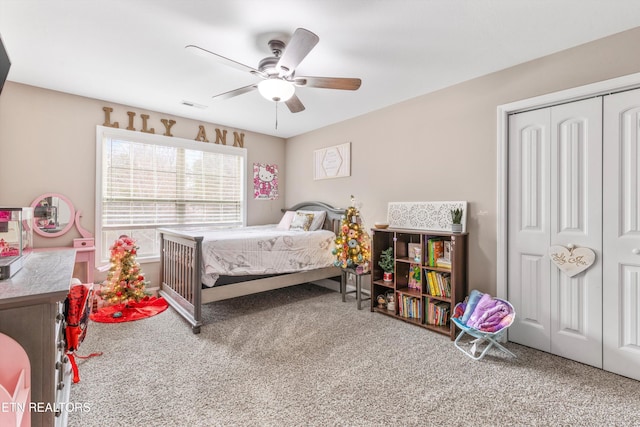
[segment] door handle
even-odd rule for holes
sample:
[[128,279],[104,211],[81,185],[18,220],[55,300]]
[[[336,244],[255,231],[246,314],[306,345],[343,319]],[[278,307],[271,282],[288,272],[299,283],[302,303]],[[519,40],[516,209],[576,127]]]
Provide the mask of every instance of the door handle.
[[640,248],[634,248],[633,250],[632,248],[632,253],[637,255],[640,254]]

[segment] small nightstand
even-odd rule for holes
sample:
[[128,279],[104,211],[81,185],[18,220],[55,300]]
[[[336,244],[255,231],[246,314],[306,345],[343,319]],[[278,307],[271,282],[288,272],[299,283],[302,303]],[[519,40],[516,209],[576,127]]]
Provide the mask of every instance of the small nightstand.
[[[361,273],[356,272],[356,268],[341,268],[341,278],[340,289],[342,297],[342,301],[345,302],[346,300],[346,295],[352,293],[356,292],[357,306],[358,310],[361,310],[361,301],[367,301],[371,299],[370,293],[364,293],[369,297],[362,299],[362,285],[361,281],[363,276],[370,276],[371,272],[369,271]],[[355,291],[346,291],[348,275],[354,276],[355,280],[356,287]]]

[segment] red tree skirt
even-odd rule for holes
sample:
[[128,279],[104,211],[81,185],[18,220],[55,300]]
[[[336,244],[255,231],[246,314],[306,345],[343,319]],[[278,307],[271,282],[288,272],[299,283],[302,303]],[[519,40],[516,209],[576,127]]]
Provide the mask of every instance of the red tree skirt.
[[146,297],[139,302],[131,301],[126,304],[119,304],[111,306],[106,306],[99,309],[90,315],[91,320],[102,323],[117,323],[137,320],[150,317],[158,314],[167,309],[168,304],[162,297],[158,298],[154,297]]

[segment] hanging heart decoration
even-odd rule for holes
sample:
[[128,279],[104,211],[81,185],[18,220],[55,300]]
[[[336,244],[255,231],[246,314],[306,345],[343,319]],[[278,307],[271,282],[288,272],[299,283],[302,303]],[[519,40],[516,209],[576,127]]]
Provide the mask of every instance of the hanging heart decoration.
[[571,246],[569,248],[562,246],[557,245],[549,247],[549,254],[552,262],[565,274],[570,277],[574,276],[589,268],[595,261],[596,257],[594,251],[585,247],[579,247],[579,248]]

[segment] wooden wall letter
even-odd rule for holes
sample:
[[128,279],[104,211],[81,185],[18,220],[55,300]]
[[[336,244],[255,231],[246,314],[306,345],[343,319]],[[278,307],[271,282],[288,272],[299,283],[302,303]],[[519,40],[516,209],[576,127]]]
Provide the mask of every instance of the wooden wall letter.
[[113,108],[107,107],[103,107],[103,111],[105,112],[105,121],[102,126],[117,128],[119,128],[119,124],[118,122],[112,123],[110,121],[110,113],[113,112]]
[[165,133],[162,135],[171,137],[173,136],[170,131],[171,127],[177,122],[174,120],[161,119],[161,121],[163,124],[165,128]]
[[200,125],[198,134],[195,139],[196,141],[209,142],[209,141],[206,136],[206,132],[204,126],[202,125]]
[[226,145],[226,140],[227,130],[225,130],[221,133],[220,129],[216,128],[215,130],[216,134],[216,138],[215,143],[218,144],[222,143],[222,145]]
[[125,129],[134,131],[136,130],[133,125],[133,120],[136,115],[136,113],[128,111],[127,114],[129,117],[129,123],[127,128]]
[[149,119],[149,115],[143,114],[141,114],[141,117],[143,121],[143,127],[141,130],[141,132],[149,133],[154,134],[155,132],[155,128],[147,129],[147,120]]
[[234,142],[233,146],[235,147],[236,146],[242,148],[244,147],[244,133],[242,133],[238,134],[238,133],[234,131]]

